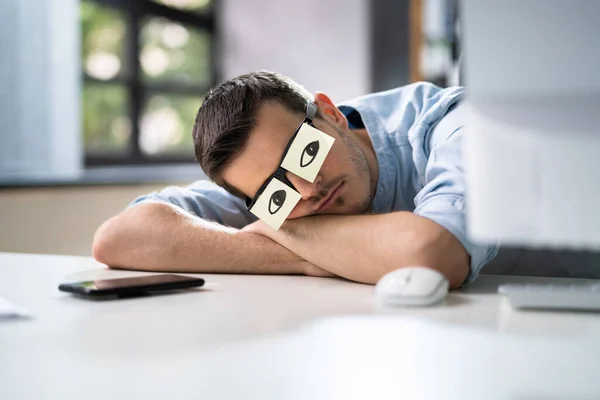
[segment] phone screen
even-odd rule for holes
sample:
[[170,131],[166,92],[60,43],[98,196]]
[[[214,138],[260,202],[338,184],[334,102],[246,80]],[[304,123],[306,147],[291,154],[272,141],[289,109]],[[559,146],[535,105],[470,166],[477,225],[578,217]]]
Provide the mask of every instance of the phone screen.
[[180,282],[194,280],[199,278],[176,275],[151,275],[153,276],[148,276],[125,278],[111,279],[79,282],[78,285],[89,288],[92,290],[106,290],[144,286]]
[[112,279],[105,279],[62,284],[59,286],[59,290],[68,292],[86,294],[114,294],[129,293],[137,291],[150,290],[163,290],[185,288],[197,286],[203,286],[204,280],[199,278],[170,274],[162,274],[160,275],[153,275],[136,277]]

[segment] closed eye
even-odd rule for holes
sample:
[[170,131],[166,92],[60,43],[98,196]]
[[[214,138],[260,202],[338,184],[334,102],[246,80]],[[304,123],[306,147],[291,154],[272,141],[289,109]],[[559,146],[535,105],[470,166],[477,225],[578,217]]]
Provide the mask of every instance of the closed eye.
[[300,167],[304,168],[309,165],[314,161],[319,150],[320,145],[318,139],[306,145],[301,155],[300,163]]

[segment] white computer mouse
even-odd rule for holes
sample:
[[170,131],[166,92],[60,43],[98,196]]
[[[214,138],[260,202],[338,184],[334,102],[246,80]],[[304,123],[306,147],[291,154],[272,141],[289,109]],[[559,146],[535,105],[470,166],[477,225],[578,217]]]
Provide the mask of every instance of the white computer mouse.
[[435,270],[427,267],[417,266],[410,266],[397,269],[386,274],[378,281],[375,287],[375,292],[377,297],[380,302],[391,305],[424,306],[435,304],[445,298],[449,289],[449,282],[442,274]]

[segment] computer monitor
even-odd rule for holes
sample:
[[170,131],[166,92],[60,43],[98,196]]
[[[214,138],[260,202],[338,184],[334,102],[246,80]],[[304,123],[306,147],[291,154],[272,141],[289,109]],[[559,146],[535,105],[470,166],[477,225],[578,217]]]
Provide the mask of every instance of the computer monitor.
[[497,241],[509,245],[600,249],[600,43],[600,1],[588,0],[462,0],[461,7],[463,46],[463,81],[468,89],[466,102],[469,114],[465,144],[465,167],[467,172],[468,228],[473,239],[486,242]]

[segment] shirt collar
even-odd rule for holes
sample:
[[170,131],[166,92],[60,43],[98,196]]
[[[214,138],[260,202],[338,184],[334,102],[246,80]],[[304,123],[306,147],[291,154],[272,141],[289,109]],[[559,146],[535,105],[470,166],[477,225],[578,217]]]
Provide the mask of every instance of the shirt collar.
[[337,107],[347,116],[355,110],[359,113],[365,128],[371,139],[376,156],[379,173],[376,191],[371,203],[371,212],[375,214],[391,212],[391,203],[389,200],[392,193],[392,178],[394,174],[393,169],[396,165],[393,154],[390,152],[385,133],[385,129],[378,116],[369,107],[363,106],[352,102],[348,102]]

